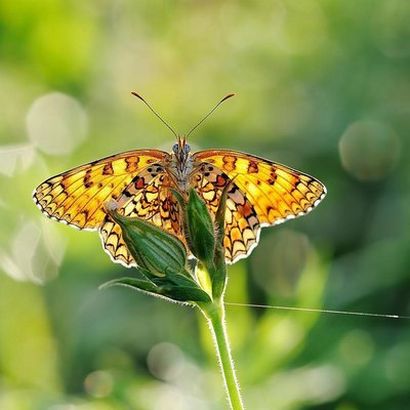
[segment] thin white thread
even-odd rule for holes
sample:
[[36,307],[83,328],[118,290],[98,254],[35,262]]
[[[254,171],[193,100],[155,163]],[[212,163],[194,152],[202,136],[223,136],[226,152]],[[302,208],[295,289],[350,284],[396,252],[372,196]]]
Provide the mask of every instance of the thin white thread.
[[338,314],[345,315],[374,317],[394,319],[410,319],[410,316],[401,315],[393,314],[385,314],[365,312],[350,311],[334,310],[329,309],[309,308],[300,307],[284,306],[270,305],[247,303],[225,302],[225,306],[250,307],[256,308],[271,309],[284,310],[317,313]]

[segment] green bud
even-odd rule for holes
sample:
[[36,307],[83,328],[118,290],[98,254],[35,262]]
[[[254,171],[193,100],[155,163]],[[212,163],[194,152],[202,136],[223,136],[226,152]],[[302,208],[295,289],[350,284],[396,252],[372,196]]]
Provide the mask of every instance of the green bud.
[[214,298],[220,298],[224,292],[226,285],[226,274],[225,251],[223,244],[225,233],[225,221],[226,207],[227,193],[231,186],[231,182],[223,188],[215,218],[216,238],[216,243],[213,264],[210,268],[210,275],[212,278],[212,294]]
[[223,244],[225,233],[225,224],[226,206],[227,194],[232,185],[232,179],[224,188],[220,197],[219,204],[216,213],[215,219],[215,223],[217,234],[217,246],[222,247],[223,249]]
[[187,257],[185,246],[176,236],[169,234],[162,229],[137,217],[125,217],[121,215],[116,211],[115,206],[108,204],[106,208],[111,217],[121,228],[124,240],[128,249],[138,266],[149,272],[152,276],[163,277],[168,273],[181,272],[185,272],[185,268]]
[[212,220],[208,210],[204,202],[198,195],[194,189],[191,189],[189,193],[189,199],[185,209],[185,232],[188,245],[191,251],[196,258],[208,264],[213,260],[215,248],[215,232]]

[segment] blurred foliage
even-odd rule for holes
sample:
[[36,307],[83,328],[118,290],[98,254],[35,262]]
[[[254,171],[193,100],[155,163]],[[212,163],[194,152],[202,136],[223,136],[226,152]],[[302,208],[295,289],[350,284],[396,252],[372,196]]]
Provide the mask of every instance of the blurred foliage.
[[[0,226],[0,408],[5,410],[224,409],[224,393],[206,326],[195,312],[122,289],[96,290],[102,282],[131,273],[113,264],[103,252],[96,234],[79,232],[43,218],[30,199],[32,189],[50,175],[115,152],[144,147],[170,149],[174,137],[129,93],[133,88],[145,96],[178,130],[185,131],[226,92],[237,92],[239,96],[228,103],[190,138],[193,148],[228,147],[266,157],[314,174],[328,186],[329,195],[311,215],[262,232],[261,242],[250,258],[230,267],[227,301],[351,310],[409,315],[410,176],[409,155],[410,106],[410,2],[403,0],[282,0],[251,2],[217,1],[155,1],[4,0],[0,1]],[[395,410],[408,409],[410,389],[410,334],[409,321],[229,307],[229,327],[246,406],[254,410],[277,409]]]

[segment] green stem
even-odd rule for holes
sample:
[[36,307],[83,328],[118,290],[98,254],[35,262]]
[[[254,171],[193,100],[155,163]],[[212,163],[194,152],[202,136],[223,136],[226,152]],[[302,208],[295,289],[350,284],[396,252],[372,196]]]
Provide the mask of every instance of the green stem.
[[230,349],[230,345],[226,329],[225,318],[225,310],[223,302],[216,304],[216,302],[203,311],[209,323],[214,340],[220,368],[224,380],[228,401],[232,410],[244,410],[244,406],[241,398],[239,384],[237,380],[232,357]]

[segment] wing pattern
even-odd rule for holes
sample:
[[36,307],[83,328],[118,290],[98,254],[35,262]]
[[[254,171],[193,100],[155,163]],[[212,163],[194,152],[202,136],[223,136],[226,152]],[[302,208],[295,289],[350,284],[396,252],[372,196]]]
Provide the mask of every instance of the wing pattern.
[[[233,179],[233,186],[228,195],[224,244],[227,261],[232,263],[248,255],[257,243],[259,238],[260,227],[278,224],[310,212],[325,196],[326,190],[323,184],[313,177],[290,168],[261,158],[233,151],[215,150],[197,152],[194,156],[200,170],[199,174],[207,181],[209,185],[203,182],[198,191],[211,192],[212,183],[215,191],[220,192],[219,185],[223,185],[223,180]],[[202,195],[206,202],[208,197],[208,205],[212,212],[211,194]],[[218,193],[213,201],[218,202]]]
[[158,150],[136,150],[108,157],[70,170],[50,178],[38,186],[33,193],[33,198],[40,210],[50,218],[81,229],[98,229],[105,217],[104,203],[110,199],[118,199],[121,194],[144,169],[148,169],[151,165],[162,161],[170,155]]
[[211,164],[203,163],[193,178],[192,185],[207,205],[213,217],[216,213],[222,192],[226,185],[231,184],[227,194],[225,221],[225,235],[224,240],[225,258],[227,262],[232,263],[246,256],[256,245],[258,241],[260,230],[260,223],[254,207],[239,188],[234,179],[233,182],[229,176]]
[[[170,171],[171,155],[160,150],[135,150],[111,156],[70,170],[50,178],[38,186],[33,195],[36,204],[48,217],[81,229],[98,230],[105,250],[113,260],[127,266],[134,266],[135,262],[129,253],[122,237],[121,230],[104,210],[104,204],[113,198],[117,203],[118,211],[123,215],[142,218],[177,236],[185,243],[182,218],[179,206],[170,188],[177,188]],[[232,263],[248,255],[258,242],[261,226],[274,225],[310,212],[325,196],[326,190],[323,184],[313,177],[277,163],[239,152],[224,150],[207,150],[193,154],[193,170],[189,177],[189,185],[195,189],[206,203],[211,215],[215,215],[223,189],[230,183],[227,199],[224,244],[226,261]]]
[[[162,228],[168,232],[177,236],[181,241],[185,242],[182,230],[182,224],[179,206],[170,189],[170,181],[167,174],[160,172],[158,175],[150,179],[143,176],[139,176],[138,183],[127,188],[117,202],[119,207],[118,212],[126,216],[133,217],[138,217],[148,221]],[[114,262],[118,262],[127,267],[136,265],[125,244],[122,237],[121,229],[107,213],[99,231],[104,248]]]

